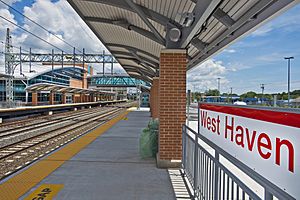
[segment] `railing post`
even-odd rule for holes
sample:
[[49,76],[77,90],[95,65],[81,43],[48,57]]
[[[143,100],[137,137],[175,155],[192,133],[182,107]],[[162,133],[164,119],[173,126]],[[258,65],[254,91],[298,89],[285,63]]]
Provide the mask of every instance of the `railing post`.
[[219,151],[218,153],[215,149],[215,158],[216,160],[215,165],[214,180],[214,200],[218,200],[219,198],[219,192],[218,190],[219,180],[220,182],[219,177]]
[[198,192],[198,179],[199,181],[198,176],[198,159],[199,161],[198,154],[198,134],[200,133],[195,133],[195,138],[194,143],[195,141],[194,146],[195,144],[194,153],[194,199],[196,199],[197,198],[199,193]]
[[183,148],[182,155],[182,166],[184,170],[186,166],[186,145],[187,147],[186,141],[187,129],[186,125],[183,125],[182,130],[182,141],[183,139],[182,144],[182,150]]
[[200,111],[199,105],[197,110],[198,120],[198,131],[199,132],[195,133],[194,148],[194,178],[193,176],[194,180],[194,198],[195,200],[198,196],[199,195],[198,190],[198,179],[199,181],[198,175],[199,169],[198,171],[199,166],[198,161],[199,160],[198,155],[198,134],[200,134],[200,128],[199,124],[200,120],[199,121],[200,113],[199,115]]
[[273,200],[273,196],[265,187],[264,189],[265,191],[264,195],[264,199],[267,200]]

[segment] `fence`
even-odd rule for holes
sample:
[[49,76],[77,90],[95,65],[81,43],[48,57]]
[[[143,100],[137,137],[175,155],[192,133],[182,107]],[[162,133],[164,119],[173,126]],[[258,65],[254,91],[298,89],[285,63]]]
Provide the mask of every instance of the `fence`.
[[[182,165],[184,173],[193,190],[193,199],[217,200],[226,199],[226,200],[233,199],[255,199],[253,200],[260,199],[271,200],[274,196],[279,199],[289,200],[294,198],[273,184],[253,170],[244,164],[212,142],[200,134],[197,133],[186,125],[183,125],[182,131],[183,141]],[[264,188],[264,197],[261,197],[257,194],[226,167],[220,162],[220,157],[224,158],[234,165],[257,183]],[[213,153],[208,152],[199,142],[201,141],[212,148]]]

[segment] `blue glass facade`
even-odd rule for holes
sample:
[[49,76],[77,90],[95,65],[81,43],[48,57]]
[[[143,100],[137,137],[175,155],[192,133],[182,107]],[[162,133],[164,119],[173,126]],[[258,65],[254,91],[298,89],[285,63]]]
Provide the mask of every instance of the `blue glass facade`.
[[108,76],[93,76],[88,79],[88,84],[91,86],[100,86],[98,85],[109,87],[119,86],[130,87],[136,87],[137,85],[150,86],[149,83],[147,83],[144,81],[137,79],[125,76],[116,76],[112,77]]
[[70,85],[70,81],[71,77],[73,79],[82,80],[83,78],[83,73],[84,73],[82,69],[71,67],[66,67],[68,68],[63,68],[55,69],[52,71],[47,72],[39,75],[29,80],[29,85],[31,85],[37,83],[48,83],[60,85],[69,86]]
[[[19,80],[14,80],[14,101],[19,101],[26,102],[26,94],[25,87],[26,89],[26,84],[30,85],[38,83],[49,83],[59,85],[70,86],[70,82],[71,78],[73,79],[82,80],[84,71],[80,68],[69,67],[65,67],[65,68],[54,69],[53,71],[49,71],[38,75],[33,77],[34,78]],[[1,80],[0,81],[0,101],[5,101],[6,93],[5,84],[5,80],[3,79]],[[49,100],[49,93],[41,93],[39,94],[38,95],[38,101],[41,102],[48,102]],[[61,101],[61,96],[60,94],[56,94],[54,98],[54,101]],[[31,102],[31,95],[29,92],[28,97],[28,102]]]

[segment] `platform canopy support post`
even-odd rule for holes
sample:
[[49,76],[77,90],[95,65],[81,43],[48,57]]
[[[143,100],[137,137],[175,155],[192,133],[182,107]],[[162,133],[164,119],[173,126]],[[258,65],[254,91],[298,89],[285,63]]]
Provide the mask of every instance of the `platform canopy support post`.
[[181,163],[182,147],[182,125],[185,124],[186,118],[186,82],[187,54],[185,49],[165,49],[161,51],[160,58],[159,93],[159,151],[157,157],[157,166],[161,168],[180,167]]

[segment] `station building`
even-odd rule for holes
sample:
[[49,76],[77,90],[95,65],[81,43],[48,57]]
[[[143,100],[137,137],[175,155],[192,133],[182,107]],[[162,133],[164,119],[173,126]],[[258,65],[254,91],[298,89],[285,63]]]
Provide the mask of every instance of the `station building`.
[[[34,70],[20,74],[16,74],[14,77],[13,84],[14,99],[15,106],[30,105],[60,104],[63,103],[76,103],[108,99],[112,99],[115,93],[109,88],[98,88],[95,86],[89,87],[88,83],[93,75],[93,67],[86,64],[66,65],[63,67],[60,65],[55,65],[53,69],[51,65],[44,64],[42,65],[33,67]],[[0,77],[0,102],[2,106],[5,106],[6,100],[6,77]],[[119,89],[119,93],[124,93],[124,89]]]

